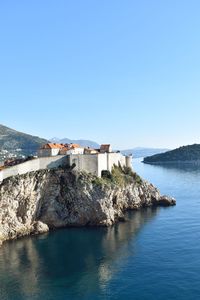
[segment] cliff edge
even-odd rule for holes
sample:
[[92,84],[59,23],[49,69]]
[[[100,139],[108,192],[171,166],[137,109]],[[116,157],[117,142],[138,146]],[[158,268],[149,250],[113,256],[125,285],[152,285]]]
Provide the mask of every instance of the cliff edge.
[[0,185],[0,244],[5,240],[13,239],[30,234],[34,234],[46,232],[50,229],[69,226],[108,226],[113,224],[118,220],[123,220],[123,212],[130,209],[138,209],[142,207],[153,206],[167,206],[176,204],[175,200],[166,196],[161,196],[158,190],[151,184],[141,179],[138,175],[127,169],[121,169],[116,166],[111,174],[106,174],[102,179],[83,172],[79,173],[72,170],[61,169],[43,170],[16,176],[5,179]]

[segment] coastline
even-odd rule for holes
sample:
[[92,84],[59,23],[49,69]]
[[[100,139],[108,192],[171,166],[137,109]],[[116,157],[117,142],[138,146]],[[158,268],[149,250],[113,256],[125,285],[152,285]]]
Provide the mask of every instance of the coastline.
[[175,161],[165,161],[153,162],[149,162],[142,160],[140,161],[143,163],[153,165],[161,165],[176,164],[180,164],[185,165],[183,164],[190,165],[188,164],[195,165],[200,165],[200,160],[191,160],[181,161],[183,160]]
[[99,178],[93,175],[83,172],[77,172],[59,168],[52,170],[42,170],[12,177],[5,179],[0,185],[0,241],[15,239],[26,235],[43,233],[55,228],[81,226],[110,226],[119,221],[124,221],[124,212],[128,210],[137,210],[144,207],[157,206],[166,206],[175,205],[176,201],[172,198],[166,196],[162,196],[158,190],[153,185],[142,179],[135,173],[126,174],[116,169],[112,180],[107,178]]

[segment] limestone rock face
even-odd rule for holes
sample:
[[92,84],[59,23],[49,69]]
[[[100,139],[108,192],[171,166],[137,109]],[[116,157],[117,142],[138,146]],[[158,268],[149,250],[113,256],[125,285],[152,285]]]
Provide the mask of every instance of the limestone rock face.
[[164,206],[175,205],[175,200],[166,196],[161,196],[158,190],[151,184],[145,181],[138,182],[134,181],[125,185],[120,185],[99,179],[89,174],[83,173],[78,173],[67,170],[59,169],[53,170],[43,170],[5,179],[0,185],[0,241],[11,239],[30,234],[36,234],[49,231],[48,229],[69,226],[76,226],[97,225],[108,226],[113,224],[118,220],[123,220],[123,212],[129,209],[137,209],[147,206],[159,205]]

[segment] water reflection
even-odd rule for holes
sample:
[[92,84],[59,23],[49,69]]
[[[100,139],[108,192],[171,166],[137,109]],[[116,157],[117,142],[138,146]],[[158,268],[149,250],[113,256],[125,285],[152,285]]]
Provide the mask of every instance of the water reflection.
[[153,209],[149,208],[141,211],[131,212],[127,213],[127,222],[118,224],[110,228],[76,228],[59,230],[49,234],[36,237],[29,237],[16,241],[5,243],[0,250],[0,291],[1,299],[40,299],[45,296],[45,299],[64,299],[59,297],[59,293],[64,290],[64,294],[73,298],[76,294],[76,299],[78,299],[78,294],[82,298],[104,288],[109,281],[113,276],[119,270],[123,263],[130,255],[134,255],[134,251],[135,238],[145,223],[150,221],[157,214],[159,209]]
[[188,173],[195,172],[199,172],[200,174],[200,162],[193,162],[189,163],[179,162],[175,162],[173,163],[158,163],[152,164],[154,163],[149,164],[145,164],[145,165],[153,167],[158,167],[166,169],[177,170],[185,172],[190,172]]

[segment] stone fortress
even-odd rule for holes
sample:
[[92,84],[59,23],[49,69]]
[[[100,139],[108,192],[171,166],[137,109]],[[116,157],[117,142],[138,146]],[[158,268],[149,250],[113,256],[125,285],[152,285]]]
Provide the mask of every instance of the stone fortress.
[[128,167],[132,167],[132,156],[126,156],[122,155],[119,151],[113,152],[110,144],[105,144],[101,145],[99,149],[85,148],[81,147],[77,144],[45,144],[39,151],[39,157],[45,157],[61,155],[66,155],[67,159],[67,164],[74,167],[77,171],[85,171],[94,175],[101,177],[103,171],[109,171],[111,172],[114,165],[119,166],[119,165]]
[[102,175],[102,171],[109,171],[111,172],[114,165],[119,166],[132,168],[132,156],[126,156],[122,154],[118,151],[116,152],[112,151],[110,144],[105,144],[101,145],[99,149],[84,148],[77,144],[67,144],[47,143],[40,148],[38,152],[38,157],[18,164],[1,169],[0,174],[0,182],[9,177],[24,174],[32,171],[36,171],[44,169],[50,169],[65,166],[72,167],[78,171],[84,171],[92,174],[96,176],[101,177]]

